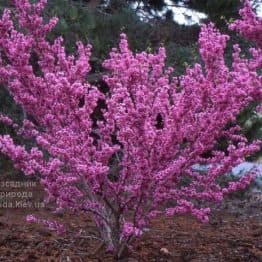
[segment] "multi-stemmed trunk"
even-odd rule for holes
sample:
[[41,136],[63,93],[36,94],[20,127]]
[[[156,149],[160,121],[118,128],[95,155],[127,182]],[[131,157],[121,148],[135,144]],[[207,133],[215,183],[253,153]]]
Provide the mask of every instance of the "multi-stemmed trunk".
[[128,240],[124,239],[121,235],[120,227],[120,223],[121,215],[117,214],[118,213],[112,214],[112,212],[108,212],[107,220],[100,221],[99,232],[101,237],[103,241],[102,246],[105,246],[106,248],[114,253],[116,259],[120,259],[123,255],[123,254],[127,252],[127,244],[131,242],[128,238]]

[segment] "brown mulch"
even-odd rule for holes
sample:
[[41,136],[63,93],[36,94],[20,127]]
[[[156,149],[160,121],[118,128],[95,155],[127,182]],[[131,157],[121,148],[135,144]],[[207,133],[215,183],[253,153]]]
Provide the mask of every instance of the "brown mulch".
[[[239,261],[243,262],[262,261],[262,214],[261,195],[247,195],[229,199],[222,205],[216,206],[208,224],[202,224],[189,216],[180,216],[173,218],[166,218],[162,217],[154,220],[149,230],[144,234],[142,238],[134,242],[129,252],[121,261],[135,262],[139,261],[153,261],[157,262],[166,261],[209,261]],[[36,261],[59,261],[63,262],[80,261],[115,261],[112,254],[108,252],[103,248],[94,256],[94,252],[100,244],[95,227],[89,218],[83,215],[53,214],[50,206],[43,208],[0,208],[0,262],[23,261],[27,262]],[[30,224],[24,220],[27,213],[32,213],[40,217],[58,220],[67,226],[66,235],[60,236],[38,224]],[[28,201],[42,201],[43,195],[42,189],[38,186],[30,189],[34,196]],[[0,188],[0,191],[11,189]],[[12,188],[12,191],[21,190]]]

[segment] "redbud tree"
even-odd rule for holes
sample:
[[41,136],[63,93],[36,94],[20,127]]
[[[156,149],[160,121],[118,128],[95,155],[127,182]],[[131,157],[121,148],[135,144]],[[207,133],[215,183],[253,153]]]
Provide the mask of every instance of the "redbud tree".
[[[185,75],[178,77],[172,77],[173,68],[165,66],[166,53],[164,48],[160,48],[157,53],[134,53],[129,49],[126,36],[122,33],[119,46],[111,51],[109,58],[103,63],[106,73],[103,78],[110,90],[106,93],[100,92],[98,88],[88,83],[86,79],[90,69],[91,46],[77,42],[78,52],[75,56],[66,54],[62,37],[51,43],[47,40],[47,36],[57,23],[56,17],[46,23],[41,15],[47,0],[31,4],[29,0],[14,0],[17,25],[13,23],[13,15],[10,10],[5,10],[0,21],[0,83],[6,87],[15,101],[24,110],[24,118],[22,124],[17,124],[9,117],[2,114],[0,120],[15,130],[18,135],[34,141],[34,146],[29,147],[18,143],[9,135],[0,135],[0,151],[12,159],[14,166],[28,176],[38,175],[49,200],[56,203],[58,210],[66,210],[78,215],[87,213],[93,218],[102,240],[118,257],[134,238],[141,236],[152,218],[160,215],[173,216],[177,214],[190,214],[207,223],[211,204],[222,201],[225,196],[250,184],[256,175],[254,170],[241,178],[222,187],[218,182],[218,178],[224,175],[250,155],[259,149],[260,141],[249,142],[241,133],[235,119],[241,111],[254,100],[261,102],[261,87],[262,79],[258,72],[262,64],[261,39],[261,21],[254,14],[247,0],[241,12],[242,20],[236,21],[231,27],[258,44],[250,50],[252,57],[248,59],[242,57],[240,47],[235,44],[230,68],[225,64],[224,53],[229,36],[220,33],[213,24],[203,25],[199,38],[199,45],[203,66],[199,64],[187,69]],[[28,220],[35,222],[42,222],[52,229],[63,230],[59,224],[29,215]],[[98,120],[92,117],[99,100],[104,100],[106,107],[102,110],[103,118]],[[196,164],[209,165],[208,171],[204,173],[194,168]],[[222,140],[227,141],[226,149],[221,150],[218,143]],[[37,66],[32,66],[32,57],[37,58]]]

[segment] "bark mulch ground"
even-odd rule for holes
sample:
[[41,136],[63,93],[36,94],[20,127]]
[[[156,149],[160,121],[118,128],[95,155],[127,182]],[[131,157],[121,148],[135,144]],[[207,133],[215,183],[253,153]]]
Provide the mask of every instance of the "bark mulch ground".
[[[246,193],[226,200],[222,205],[215,206],[209,224],[202,224],[189,216],[178,216],[174,218],[166,218],[162,217],[154,220],[149,230],[138,241],[134,242],[130,250],[122,260],[131,262],[150,261],[160,262],[169,261],[209,261],[239,261],[243,262],[262,261],[262,209],[261,194]],[[34,207],[0,208],[0,262],[19,261],[59,261],[63,262],[78,261],[101,261],[106,262],[115,261],[112,254],[108,252],[103,248],[99,249],[100,244],[95,227],[89,218],[84,215],[53,214],[50,206],[41,207],[33,205]],[[26,222],[25,217],[28,213],[32,213],[40,217],[59,220],[67,227],[66,235],[60,236],[40,225]],[[43,193],[40,187],[30,188],[33,197],[22,200],[34,203],[40,203],[43,199]],[[30,189],[13,188],[1,188],[0,191],[26,191]],[[6,199],[1,198],[2,205]],[[3,176],[0,180],[7,180]]]

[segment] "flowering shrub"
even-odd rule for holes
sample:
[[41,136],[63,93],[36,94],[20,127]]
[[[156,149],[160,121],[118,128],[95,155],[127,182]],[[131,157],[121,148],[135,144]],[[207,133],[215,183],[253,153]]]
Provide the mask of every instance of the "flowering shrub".
[[257,19],[256,15],[252,9],[251,5],[249,1],[245,1],[244,7],[239,12],[242,19],[240,20],[235,21],[234,23],[230,25],[230,29],[239,31],[243,36],[251,40],[255,41],[258,47],[262,49],[262,20],[261,18]]
[[[0,120],[13,128],[23,137],[33,139],[36,145],[31,148],[16,144],[9,135],[0,135],[0,151],[12,159],[16,168],[21,170],[27,175],[39,175],[49,201],[55,201],[58,209],[66,209],[77,214],[88,213],[92,216],[106,245],[120,256],[123,250],[136,237],[141,235],[152,217],[159,215],[191,214],[203,222],[207,223],[211,202],[220,202],[227,194],[246,187],[255,178],[255,171],[224,187],[219,186],[216,179],[228,172],[246,157],[259,149],[260,142],[256,141],[250,144],[240,132],[240,128],[236,123],[236,117],[240,111],[252,101],[261,97],[261,77],[257,72],[261,64],[261,53],[258,40],[258,48],[251,50],[253,58],[249,60],[240,57],[240,49],[236,44],[234,48],[232,68],[228,68],[224,62],[224,50],[229,37],[218,32],[213,24],[203,26],[199,40],[200,51],[204,66],[198,64],[188,69],[185,75],[178,78],[172,77],[173,68],[165,68],[165,48],[160,48],[157,54],[140,53],[135,54],[129,49],[126,36],[122,34],[118,50],[114,48],[103,65],[109,74],[103,78],[109,87],[109,92],[105,95],[85,80],[90,68],[89,61],[91,53],[91,47],[78,42],[78,56],[66,55],[62,38],[58,38],[51,44],[46,40],[46,36],[56,24],[56,17],[46,24],[40,16],[47,0],[41,0],[33,5],[27,0],[15,0],[19,28],[14,27],[10,11],[5,10],[0,23],[0,83],[6,86],[16,102],[23,108],[26,116],[21,127],[2,114]],[[95,120],[91,117],[99,99],[106,102],[102,120]],[[38,221],[52,229],[59,228],[60,232],[64,230],[59,224],[29,215],[27,219],[32,222]],[[207,164],[211,166],[205,174],[192,168],[196,164]],[[227,151],[220,151],[218,143],[222,139],[227,141]],[[31,56],[38,57],[37,66],[32,67]],[[242,32],[241,22],[237,22],[234,27]]]

